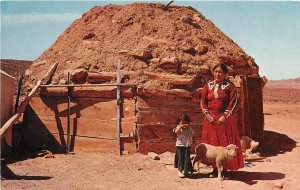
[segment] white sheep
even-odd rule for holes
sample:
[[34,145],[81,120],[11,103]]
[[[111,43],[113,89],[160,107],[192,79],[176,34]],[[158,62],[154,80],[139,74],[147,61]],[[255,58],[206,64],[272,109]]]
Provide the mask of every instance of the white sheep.
[[197,163],[199,164],[199,160],[202,163],[206,164],[210,163],[216,163],[216,166],[218,170],[218,177],[221,181],[222,179],[221,172],[223,168],[222,167],[223,163],[233,158],[237,153],[237,146],[233,144],[228,145],[227,147],[215,146],[203,143],[200,143],[195,149],[196,156],[195,157],[193,161],[193,169],[196,162]]

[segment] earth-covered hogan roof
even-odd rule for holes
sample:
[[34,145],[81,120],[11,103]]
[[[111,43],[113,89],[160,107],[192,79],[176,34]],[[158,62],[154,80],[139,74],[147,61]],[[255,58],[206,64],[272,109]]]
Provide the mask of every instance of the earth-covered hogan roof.
[[253,58],[246,54],[239,46],[199,12],[191,7],[177,6],[170,6],[168,10],[162,10],[163,4],[157,3],[133,3],[125,5],[111,5],[94,7],[72,23],[59,37],[52,46],[41,55],[32,65],[28,73],[29,79],[28,86],[32,87],[38,79],[42,77],[54,63],[58,63],[58,67],[48,84],[66,84],[68,71],[73,74],[72,83],[116,83],[117,62],[121,60],[122,83],[137,83],[141,85],[167,89],[174,89],[181,88],[192,91],[202,86],[206,79],[211,78],[211,67],[223,61],[229,68],[231,75],[258,75],[258,68]]

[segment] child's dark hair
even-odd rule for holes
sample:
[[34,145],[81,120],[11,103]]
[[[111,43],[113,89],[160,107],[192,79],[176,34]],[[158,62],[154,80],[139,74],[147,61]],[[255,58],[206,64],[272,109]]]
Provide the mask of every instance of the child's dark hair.
[[177,119],[177,123],[178,125],[180,121],[181,123],[181,121],[185,123],[190,123],[191,120],[190,119],[188,115],[184,113],[182,114],[180,116],[179,115]]

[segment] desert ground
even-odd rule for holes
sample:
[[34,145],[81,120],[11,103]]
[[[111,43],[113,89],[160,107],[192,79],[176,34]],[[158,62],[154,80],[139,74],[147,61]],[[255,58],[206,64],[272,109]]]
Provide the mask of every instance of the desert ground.
[[153,160],[148,156],[137,153],[133,154],[119,156],[113,153],[77,152],[73,154],[55,154],[54,158],[38,157],[31,157],[19,160],[13,159],[2,160],[2,170],[1,189],[8,189],[114,189],[204,189],[238,189],[284,189],[293,190],[300,189],[299,185],[300,179],[300,149],[299,145],[300,139],[300,95],[300,86],[298,80],[293,80],[288,83],[288,89],[283,81],[269,81],[265,88],[264,93],[265,135],[265,143],[264,148],[260,150],[261,157],[252,161],[243,168],[234,172],[229,172],[228,176],[225,180],[220,181],[216,178],[209,178],[207,173],[211,169],[203,167],[199,174],[184,178],[177,177],[177,171],[173,166],[174,153],[166,152],[159,155],[160,160]]

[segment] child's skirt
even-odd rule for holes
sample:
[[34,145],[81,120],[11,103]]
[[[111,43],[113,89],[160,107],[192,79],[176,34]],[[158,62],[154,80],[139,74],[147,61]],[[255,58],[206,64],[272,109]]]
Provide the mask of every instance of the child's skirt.
[[186,175],[189,173],[187,172],[191,172],[191,174],[193,173],[192,162],[191,164],[190,153],[190,147],[180,147],[176,146],[175,160],[174,165],[175,168],[178,168],[179,171]]

